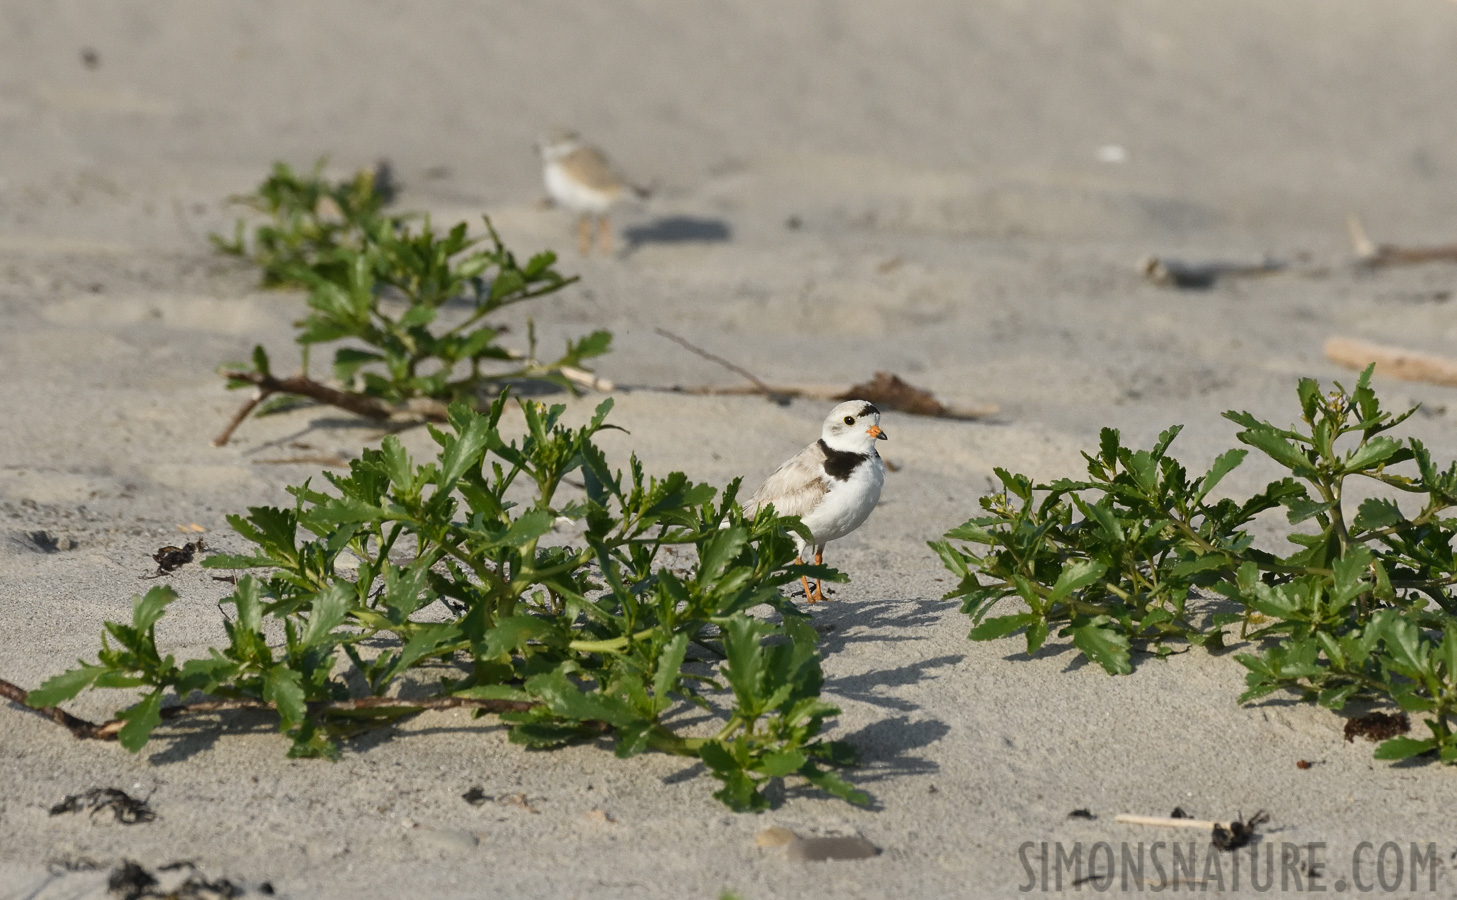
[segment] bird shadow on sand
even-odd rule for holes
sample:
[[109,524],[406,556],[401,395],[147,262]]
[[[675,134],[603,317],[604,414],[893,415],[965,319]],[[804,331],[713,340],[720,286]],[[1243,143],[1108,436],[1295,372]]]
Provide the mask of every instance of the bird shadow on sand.
[[722,243],[732,238],[732,230],[728,223],[722,220],[687,216],[667,216],[643,224],[626,227],[622,231],[624,246],[624,255],[631,254],[644,244]]
[[[878,643],[919,641],[924,629],[938,622],[947,611],[956,608],[953,603],[938,599],[915,598],[904,600],[886,600],[843,602],[834,599],[811,607],[815,629],[821,634],[820,646],[827,656],[840,652],[852,643],[873,642]],[[899,628],[913,633],[891,633]]]

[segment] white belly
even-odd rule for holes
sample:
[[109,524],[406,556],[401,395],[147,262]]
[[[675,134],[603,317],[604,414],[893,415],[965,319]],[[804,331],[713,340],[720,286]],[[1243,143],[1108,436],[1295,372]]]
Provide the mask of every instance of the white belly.
[[884,464],[877,454],[856,468],[846,481],[832,480],[830,490],[818,506],[802,519],[813,535],[815,546],[821,547],[829,542],[846,536],[862,524],[877,504],[884,479]]
[[605,214],[617,198],[617,192],[610,193],[591,188],[568,176],[561,165],[552,162],[544,168],[544,179],[546,188],[553,201],[569,211],[599,215]]

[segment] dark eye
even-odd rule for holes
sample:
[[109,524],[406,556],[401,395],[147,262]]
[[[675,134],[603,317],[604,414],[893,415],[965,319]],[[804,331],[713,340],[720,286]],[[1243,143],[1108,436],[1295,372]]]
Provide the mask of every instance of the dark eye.
[[853,416],[846,416],[844,419],[844,424],[853,426],[855,420]]

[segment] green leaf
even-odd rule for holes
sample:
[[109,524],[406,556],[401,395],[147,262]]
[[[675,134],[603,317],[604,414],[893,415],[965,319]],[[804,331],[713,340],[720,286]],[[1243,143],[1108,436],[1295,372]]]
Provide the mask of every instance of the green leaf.
[[1049,626],[1046,619],[1040,618],[1028,625],[1026,633],[1026,651],[1029,656],[1036,654],[1045,642],[1049,632]]
[[520,547],[543,536],[551,531],[555,521],[555,516],[550,510],[533,510],[523,514],[515,520],[500,539],[500,543],[506,546]]
[[1336,500],[1319,502],[1303,498],[1292,498],[1285,503],[1288,509],[1287,518],[1291,524],[1296,524],[1327,513],[1337,505]]
[[297,557],[296,545],[297,519],[295,511],[269,507],[250,507],[248,518],[230,514],[226,519],[239,535],[257,544],[275,558],[283,562],[296,561]]
[[1119,430],[1105,427],[1100,430],[1099,443],[1099,458],[1105,466],[1110,468],[1116,465],[1121,447],[1121,439]]
[[169,586],[157,586],[150,589],[146,594],[133,599],[133,628],[140,632],[148,631],[164,615],[166,606],[177,599],[177,593]]
[[[660,654],[653,684],[654,697],[660,705],[659,710],[664,709],[670,701],[669,694],[676,686],[686,654],[688,639],[687,633],[679,632],[665,645]],[[1452,642],[1457,646],[1457,639]]]
[[631,725],[640,721],[640,716],[630,707],[617,698],[597,692],[583,692],[570,682],[559,669],[529,678],[525,685],[527,692],[540,700],[549,711],[564,718],[585,721],[601,721],[619,727]]
[[268,671],[264,684],[263,699],[274,705],[279,713],[283,730],[291,730],[304,722],[307,716],[306,697],[303,687],[301,673],[285,666],[280,665],[272,668]]
[[1435,738],[1423,739],[1417,739],[1404,737],[1395,737],[1380,743],[1374,752],[1373,757],[1380,760],[1399,760],[1406,759],[1434,751],[1437,747]]
[[1247,455],[1248,451],[1240,449],[1231,449],[1220,455],[1200,482],[1199,489],[1193,498],[1195,504],[1200,503],[1228,473],[1241,464]]
[[700,559],[698,579],[699,585],[707,585],[720,580],[726,568],[732,559],[737,556],[748,542],[749,536],[748,529],[742,526],[734,526],[719,532],[711,537],[700,552]]
[[753,771],[771,777],[782,777],[797,771],[803,767],[808,760],[805,754],[797,750],[780,750],[765,755],[753,767]]
[[135,705],[119,713],[119,717],[127,723],[117,732],[118,743],[129,752],[136,753],[148,742],[151,732],[160,724],[161,718],[160,714],[163,690],[159,688],[150,693]]
[[1079,560],[1064,567],[1052,589],[1050,600],[1056,602],[1064,600],[1072,593],[1100,579],[1107,570],[1107,566],[1099,562],[1088,560]]
[[1379,436],[1371,439],[1355,450],[1344,462],[1345,472],[1356,472],[1384,464],[1402,450],[1402,445],[1389,437]]
[[701,745],[699,749],[699,757],[704,764],[715,772],[720,773],[736,772],[742,770],[739,762],[723,743],[717,740],[710,740]]
[[724,631],[724,643],[726,658],[724,673],[728,679],[740,706],[758,713],[759,687],[762,676],[763,656],[761,636],[768,627],[743,614],[737,614],[730,619]]
[[544,619],[529,615],[518,615],[500,618],[486,634],[486,643],[481,655],[488,659],[514,652],[524,647],[529,641],[541,639],[552,634],[554,630],[554,625]]
[[801,770],[801,774],[813,785],[838,798],[859,806],[870,806],[871,799],[868,794],[855,788],[834,772],[809,766]]
[[336,378],[343,382],[348,382],[357,371],[365,365],[375,363],[384,362],[386,358],[383,354],[371,351],[365,351],[352,348],[341,348],[336,350],[333,364]]
[[595,730],[580,723],[529,722],[516,725],[510,731],[508,739],[511,743],[542,749],[551,748],[590,739],[597,734]]
[[106,666],[81,663],[80,667],[52,677],[44,682],[39,688],[29,691],[26,697],[26,704],[33,708],[52,707],[73,698],[83,690],[89,687],[103,674],[111,670]]
[[1110,674],[1129,674],[1132,670],[1129,655],[1129,641],[1125,635],[1106,625],[1095,621],[1071,630],[1073,642],[1087,657],[1100,665]]
[[1300,378],[1297,384],[1297,393],[1303,417],[1307,422],[1313,422],[1322,399],[1319,383],[1315,379],[1309,378]]
[[352,586],[345,582],[335,581],[315,597],[311,605],[311,613],[301,641],[302,646],[314,646],[326,642],[333,643],[336,638],[331,634],[335,628],[344,622],[348,614],[351,601]]
[[1299,474],[1313,472],[1310,461],[1296,445],[1282,437],[1272,428],[1265,424],[1239,433],[1236,437],[1241,441],[1257,448],[1276,461]]
[[980,641],[987,641],[1002,638],[1034,623],[1039,621],[1040,617],[1030,613],[1026,613],[986,619],[972,629],[969,635],[969,640]]
[[653,726],[651,722],[643,722],[616,730],[615,756],[620,759],[626,759],[644,752],[649,747],[649,740]]
[[430,324],[435,318],[437,312],[435,308],[427,305],[420,304],[411,306],[397,321],[401,328],[408,329]]
[[249,556],[234,554],[218,553],[201,560],[201,567],[207,569],[237,569],[271,567],[275,565],[275,561],[269,557],[260,555],[253,555]]
[[713,775],[721,780],[725,786],[719,791],[714,793],[715,797],[737,812],[757,812],[769,808],[768,800],[759,792],[757,783],[742,770],[723,772],[714,769]]
[[381,443],[380,452],[385,471],[393,485],[403,493],[408,494],[413,492],[415,481],[415,470],[408,453],[396,435],[387,435]]
[[525,691],[515,686],[502,684],[485,684],[452,691],[451,695],[470,699],[493,700],[529,701],[530,697]]
[[1404,521],[1405,517],[1393,501],[1380,498],[1368,498],[1359,505],[1356,517],[1353,521],[1353,531],[1358,533],[1387,527]]
[[1401,617],[1395,610],[1387,610],[1375,617],[1371,626],[1382,640],[1391,661],[1410,677],[1416,678],[1425,671],[1432,647],[1414,623]]
[[349,498],[333,498],[328,501],[316,506],[306,514],[305,523],[309,525],[330,525],[374,522],[384,517],[383,510],[378,507]]
[[441,462],[441,490],[448,490],[467,470],[480,463],[481,456],[490,440],[494,430],[489,421],[483,416],[471,416],[468,427],[446,446]]
[[598,330],[571,344],[570,358],[580,361],[603,355],[609,352],[613,334],[604,330]]
[[1444,632],[1442,640],[1437,652],[1437,657],[1441,661],[1444,671],[1445,680],[1450,683],[1457,682],[1457,623],[1449,618],[1444,624]]

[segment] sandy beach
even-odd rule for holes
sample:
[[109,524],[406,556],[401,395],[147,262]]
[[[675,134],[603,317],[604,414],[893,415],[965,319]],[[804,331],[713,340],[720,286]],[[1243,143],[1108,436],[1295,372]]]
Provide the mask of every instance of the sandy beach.
[[[242,552],[224,517],[255,505],[292,503],[284,489],[382,439],[378,426],[314,406],[246,422],[225,448],[209,443],[240,402],[214,370],[264,344],[281,372],[297,365],[301,294],[260,290],[257,271],[215,252],[206,235],[231,232],[236,205],[278,159],[304,170],[325,155],[336,177],[387,159],[401,187],[396,205],[446,223],[488,216],[518,254],[553,248],[580,283],[504,318],[520,341],[529,312],[546,347],[603,327],[615,343],[594,369],[617,384],[608,452],[720,486],[741,475],[751,487],[816,435],[830,403],[674,395],[652,387],[739,383],[737,376],[655,333],[662,327],[777,384],[847,386],[888,370],[957,404],[997,404],[997,416],[972,423],[885,413],[883,454],[896,466],[867,525],[830,548],[827,560],[852,578],[812,614],[824,637],[826,697],[844,709],[829,731],[862,754],[847,778],[874,798],[864,809],[793,784],[761,815],[728,812],[700,765],[652,752],[623,762],[599,745],[536,753],[508,743],[504,726],[461,710],[426,713],[348,742],[341,761],[291,760],[271,717],[239,714],[164,725],[140,755],[68,732],[9,703],[0,712],[0,898],[104,897],[113,866],[192,860],[205,875],[282,897],[823,898],[936,898],[1074,892],[1043,880],[1042,847],[1190,840],[1189,836],[1113,822],[1119,812],[1226,819],[1268,810],[1260,855],[1319,843],[1323,875],[1303,888],[1357,885],[1354,856],[1394,841],[1407,863],[1395,896],[1457,896],[1457,771],[1434,763],[1392,765],[1342,737],[1343,717],[1285,696],[1241,708],[1244,668],[1198,648],[1111,678],[1057,640],[1029,661],[1019,638],[976,644],[929,542],[973,515],[997,465],[1040,478],[1077,474],[1105,425],[1142,447],[1173,423],[1185,426],[1174,453],[1196,470],[1236,443],[1225,409],[1293,421],[1297,377],[1356,380],[1321,351],[1337,335],[1452,356],[1457,265],[1355,266],[1345,218],[1357,213],[1374,241],[1425,247],[1457,240],[1457,4],[1446,0],[765,4],[740,1],[614,4],[5,2],[0,7],[0,677],[31,688],[96,652],[103,621],[127,618],[157,549],[197,523],[212,548]],[[580,259],[569,214],[544,207],[536,136],[559,125],[579,129],[654,195],[615,213],[617,252]],[[231,588],[191,565],[166,578],[179,593],[158,638],[184,659],[224,640],[217,601]],[[1444,465],[1457,455],[1457,394],[1447,388],[1376,378],[1387,406],[1424,405],[1405,425]],[[1284,262],[1286,270],[1185,291],[1152,283],[1137,268],[1145,256],[1205,263]],[[807,863],[755,841],[771,825],[805,836],[861,836],[881,851],[871,859]],[[63,796],[109,786],[149,799],[157,820],[136,825],[48,812]],[[124,695],[95,691],[67,705],[80,716],[109,718]],[[1250,493],[1277,472],[1252,458],[1221,489]],[[586,421],[601,396],[563,397],[570,421]],[[1225,867],[1223,894],[1260,893],[1265,874],[1233,884]],[[1407,848],[1432,843],[1436,858],[1417,877]],[[420,427],[400,437],[417,454],[433,445]],[[465,803],[470,788],[518,802]]]

